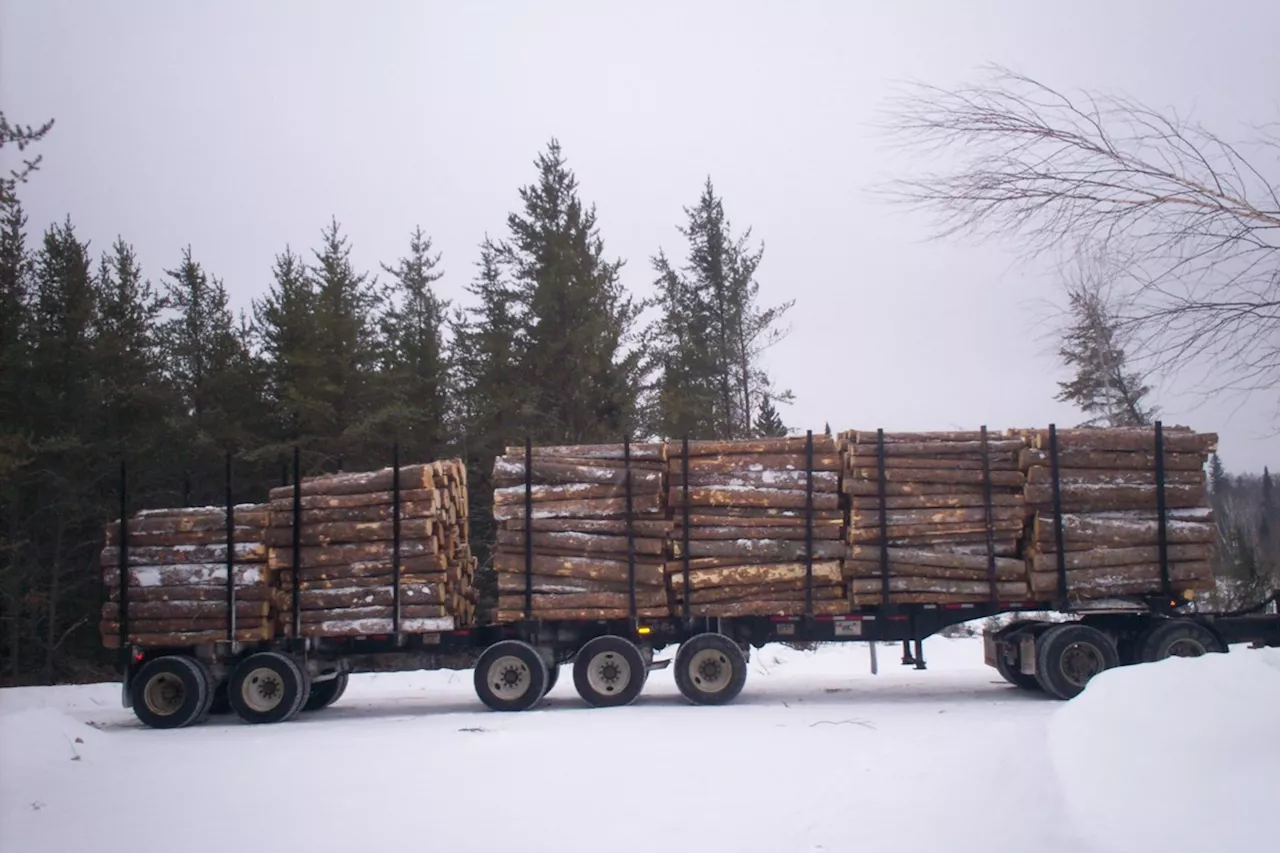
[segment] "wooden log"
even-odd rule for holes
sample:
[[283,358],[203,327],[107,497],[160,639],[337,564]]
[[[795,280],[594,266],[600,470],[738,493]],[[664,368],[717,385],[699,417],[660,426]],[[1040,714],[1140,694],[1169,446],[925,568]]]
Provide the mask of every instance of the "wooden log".
[[[393,606],[362,606],[360,607],[307,610],[302,611],[300,617],[303,624],[368,620],[391,620],[393,615]],[[439,618],[451,615],[443,605],[401,605],[401,620],[412,618]],[[291,614],[285,617],[291,619]]]
[[[175,532],[166,531],[144,532],[129,532],[129,548],[141,547],[225,544],[225,522],[223,528],[215,531]],[[234,529],[235,539],[240,542],[261,541],[264,533],[264,527],[236,525]],[[106,531],[105,546],[118,546],[118,523]]]
[[[357,523],[392,522],[392,503],[374,505],[327,509],[304,509],[300,511],[300,520],[304,528],[331,523]],[[400,504],[400,516],[402,520],[415,520],[435,518],[443,509],[437,501],[407,501]],[[283,509],[272,513],[271,526],[280,529],[291,530],[293,522],[292,511]]]
[[[728,440],[695,440],[688,443],[690,458],[699,457],[734,455],[791,454],[804,454],[807,446],[807,436],[789,436],[776,438]],[[824,435],[813,435],[814,454],[837,454],[838,448],[835,439]],[[678,459],[684,455],[683,442],[672,441],[667,445],[667,459]]]
[[[585,483],[581,484],[531,485],[529,491],[534,504],[608,498],[625,498],[627,492],[625,485],[601,485]],[[493,500],[495,504],[501,505],[524,504],[526,489],[522,486],[513,486],[494,490]],[[631,493],[635,496],[660,493],[662,484],[660,478],[654,476],[653,481],[633,484]]]
[[[765,584],[780,581],[804,579],[806,575],[805,563],[775,563],[771,564],[753,564],[691,570],[689,579],[690,589],[695,590],[714,587]],[[820,579],[834,584],[843,580],[839,562],[815,562],[812,567],[815,583]],[[672,589],[684,589],[684,577],[680,571],[672,571],[669,576]]]
[[[393,628],[392,618],[368,618],[355,620],[334,620],[302,624],[301,636],[319,636],[338,637],[391,635]],[[402,618],[400,622],[401,634],[430,633],[453,630],[456,626],[455,618],[448,615],[439,617],[421,618]],[[291,624],[282,627],[282,636],[288,637],[292,635]]]
[[[721,506],[787,508],[805,508],[807,495],[802,491],[759,488],[743,486],[727,486],[705,487],[688,487],[688,498],[691,506]],[[815,509],[833,510],[839,508],[839,498],[836,493],[812,494],[812,504]],[[685,490],[672,488],[669,492],[669,502],[672,507],[684,507]]]
[[[985,523],[986,517],[986,508],[955,508],[904,510],[885,510],[885,522],[891,526],[907,526]],[[1024,511],[1020,506],[993,507],[990,512],[994,521],[1004,523],[1016,522],[1021,527]],[[855,510],[850,512],[850,526],[856,528],[874,527],[880,524],[880,514],[878,510],[874,511]]]
[[[299,579],[298,586],[302,593],[334,589],[369,588],[391,588],[394,583],[394,577],[389,573],[384,575],[330,579]],[[440,583],[457,584],[463,582],[460,571],[453,569],[449,572],[438,572],[419,574],[401,574],[401,585]],[[291,601],[293,585],[292,580],[286,572],[279,577],[278,593],[285,595]]]
[[[1151,563],[1070,570],[1067,574],[1068,591],[1083,588],[1103,590],[1143,583],[1157,591],[1161,586],[1162,578],[1159,562]],[[1169,575],[1175,586],[1205,578],[1213,579],[1213,565],[1208,561],[1169,562]],[[1032,589],[1037,592],[1051,593],[1058,590],[1059,574],[1055,571],[1050,572],[1032,571],[1029,576]]]
[[[394,590],[391,585],[375,587],[348,587],[305,590],[300,596],[300,609],[307,610],[369,606],[391,606],[394,602]],[[422,584],[401,584],[401,605],[414,604],[443,604],[447,598],[446,585],[442,582]],[[291,591],[281,590],[278,599],[280,610],[292,610]]]
[[[690,604],[690,615],[701,617],[713,616],[720,617],[768,616],[794,616],[805,615],[807,604],[803,601],[775,601],[754,600],[705,604]],[[848,600],[813,600],[812,611],[815,615],[840,615],[850,612]]]
[[[333,581],[357,578],[393,577],[392,561],[388,558],[380,560],[356,561],[350,563],[319,567],[301,566],[298,571],[299,582]],[[417,557],[405,557],[400,560],[401,575],[414,574],[443,573],[447,571],[448,562],[442,555],[428,555]],[[277,570],[280,584],[291,584],[293,571],[287,566]]]
[[[931,536],[903,536],[891,537],[888,544],[892,547],[933,549],[948,553],[981,554],[985,556],[987,552],[987,541],[985,532],[947,534],[945,537]],[[994,553],[998,556],[1008,557],[1017,553],[1017,539],[1008,533],[1005,538],[997,538],[993,544]]]
[[[1063,563],[1068,570],[1087,569],[1158,563],[1159,557],[1158,545],[1152,546],[1120,548],[1101,548],[1065,553]],[[1213,557],[1214,544],[1203,544],[1173,545],[1168,546],[1168,559],[1172,562],[1184,562],[1207,561]],[[1031,570],[1038,572],[1057,572],[1058,558],[1056,552],[1049,554],[1036,554],[1031,556]]]
[[[888,604],[899,604],[953,605],[971,603],[986,603],[990,601],[989,595],[946,595],[937,593],[903,592],[905,593],[890,593]],[[850,604],[854,607],[872,607],[881,606],[885,603],[880,593],[850,595]],[[1002,603],[1033,603],[1037,600],[1027,591]]]
[[[615,592],[598,592],[596,593],[572,593],[538,594],[533,595],[533,606],[536,610],[559,609],[629,609],[629,593]],[[637,591],[636,598],[637,609],[667,608],[667,593],[662,590]],[[522,594],[500,595],[498,599],[498,609],[503,610],[521,610],[524,606],[524,598]]]
[[[771,518],[779,524],[804,524],[807,514],[803,506],[798,508],[752,507],[735,506],[725,507],[700,506],[690,507],[691,525],[702,523],[710,525],[755,525],[767,523]],[[838,509],[815,509],[812,514],[815,525],[823,522],[843,524],[844,518],[843,512]],[[678,507],[673,517],[675,525],[683,526],[683,509]],[[700,522],[696,519],[710,519],[715,518],[721,520]]]
[[[1069,484],[1060,486],[1060,497],[1064,512],[1081,512],[1149,508],[1154,509],[1157,505],[1157,490],[1155,486]],[[1206,486],[1169,485],[1165,489],[1165,500],[1167,508],[1180,509],[1204,506],[1209,501]],[[1026,497],[1028,505],[1033,508],[1051,507],[1053,503],[1052,485],[1027,486]]]
[[[921,443],[942,444],[965,443],[969,445],[963,452],[971,452],[975,449],[981,450],[982,431],[978,430],[961,430],[955,431],[909,432],[884,432],[884,440],[886,444],[903,443]],[[842,432],[838,435],[839,439],[850,444],[868,444],[875,445],[877,441],[877,430],[856,430]],[[988,442],[1009,438],[1022,438],[1017,434],[990,430],[987,434]]]
[[[988,573],[985,563],[982,568],[957,568],[899,563],[891,561],[889,567],[890,577],[930,577],[949,580],[987,581]],[[1027,573],[1025,564],[1019,560],[997,558],[996,579],[1004,582],[1024,579]],[[847,578],[881,578],[881,567],[880,562],[860,561],[844,561],[844,571]]]
[[[745,531],[763,536],[770,536],[772,531],[777,531],[777,538],[792,538],[789,532],[798,531],[803,538],[805,527],[804,511],[800,510],[798,515],[750,518],[727,515],[706,515],[696,511],[690,513],[690,538],[738,538],[727,533],[722,536],[716,531]],[[814,518],[813,523],[814,537],[819,538],[839,538],[844,521],[842,517]],[[674,528],[667,535],[677,538],[683,537],[683,512],[676,514]]]
[[[570,445],[533,447],[531,453],[534,459],[541,457],[564,457],[587,460],[624,460],[624,447],[622,443],[612,444]],[[666,445],[662,443],[637,443],[630,446],[630,456],[633,461],[665,461]],[[506,447],[503,454],[506,458],[514,458],[523,466],[525,452],[525,447]]]
[[[941,457],[925,456],[914,456],[896,457],[886,454],[885,465],[886,469],[908,471],[915,469],[932,470],[965,470],[982,472],[985,468],[980,453],[974,457],[964,456]],[[993,454],[987,463],[991,471],[1019,471],[1018,459],[1013,453]],[[851,454],[846,457],[846,471],[862,467],[878,467],[878,460],[874,452],[863,452],[855,455]]]
[[[1154,452],[1155,433],[1154,427],[1146,428],[1089,428],[1057,430],[1057,439],[1060,450],[1066,449],[1115,452],[1124,451]],[[1218,437],[1216,433],[1196,433],[1185,428],[1164,426],[1163,431],[1164,451],[1207,455],[1217,449]],[[1049,446],[1049,433],[1047,429],[1029,431],[1027,437],[1032,447],[1048,450]]]
[[[611,536],[572,532],[558,532],[546,533],[534,532],[531,536],[534,549],[578,553],[583,555],[608,553],[626,555],[628,551],[628,540],[626,536]],[[637,555],[659,555],[663,553],[664,540],[660,538],[646,538],[637,536],[633,539]],[[496,540],[498,544],[523,549],[525,531],[498,530]]]
[[[220,585],[225,589],[227,578],[226,565],[208,564],[187,565],[134,566],[129,568],[128,583],[131,589],[135,587],[203,587]],[[259,565],[236,566],[234,578],[237,587],[267,583],[266,567]],[[112,566],[102,571],[102,582],[109,587],[119,585],[119,571]]]
[[[229,623],[225,615],[220,617],[188,617],[143,619],[130,617],[129,623],[130,633],[144,634],[172,634],[192,632],[220,632],[219,640],[227,640]],[[237,630],[256,630],[261,631],[271,622],[265,617],[258,616],[238,620]],[[112,619],[104,619],[99,624],[102,633],[119,635],[120,627],[118,622]]]
[[[225,581],[221,585],[199,586],[159,586],[149,587],[131,586],[129,592],[130,607],[136,603],[190,602],[222,602],[225,607],[226,595]],[[247,586],[237,586],[236,599],[242,601],[269,601],[272,596],[272,589],[264,583],[259,585]],[[118,573],[112,578],[117,582],[105,585],[109,600],[116,601],[119,596]]]
[[[567,518],[605,518],[626,516],[626,498],[601,498],[564,501],[547,501],[536,504],[532,510],[532,517],[536,519]],[[633,514],[654,514],[663,510],[661,493],[634,495],[632,502]],[[525,509],[522,503],[497,505],[493,507],[492,517],[496,521],[504,521],[524,517]]]
[[[971,440],[896,439],[887,433],[885,437],[885,450],[887,458],[910,456],[927,457],[974,456],[980,459],[984,449],[979,433]],[[1011,456],[1028,446],[1023,438],[1003,438],[994,433],[989,433],[986,449],[991,456]],[[848,444],[846,452],[850,455],[870,455],[875,458],[877,441],[875,433],[859,435],[869,436],[869,440],[859,439]]]
[[[604,535],[626,535],[628,526],[626,519],[534,518],[532,524],[534,532],[595,534]],[[647,538],[664,538],[671,532],[672,522],[666,520],[632,519],[631,524],[634,535]],[[525,527],[524,517],[503,520],[501,529],[507,531],[523,531]]]
[[[129,566],[181,565],[200,564],[226,564],[227,548],[224,542],[217,544],[160,546],[129,547],[127,557]],[[266,546],[260,541],[236,542],[233,551],[236,563],[264,562],[266,558]],[[104,566],[119,566],[119,548],[107,545],[100,553],[100,564]]]
[[[359,562],[390,561],[393,554],[393,547],[391,542],[370,542],[366,543],[342,543],[323,546],[303,546],[299,551],[300,565],[310,567],[336,566]],[[401,559],[439,553],[440,545],[438,540],[432,538],[423,540],[401,540],[400,545]],[[292,566],[293,548],[273,547],[268,552],[268,566],[273,569],[284,569]]]
[[[930,494],[899,496],[887,496],[884,501],[886,510],[936,509],[958,509],[986,506],[985,496],[979,491],[965,494]],[[880,502],[879,497],[865,496],[854,496],[849,499],[850,512],[861,514],[872,512],[878,513]],[[990,506],[1004,508],[1024,506],[1022,494],[995,492],[991,495]]]
[[[627,581],[629,571],[628,562],[591,557],[550,556],[534,554],[532,560],[532,569],[535,574],[559,577],[570,577],[606,581]],[[525,554],[499,552],[493,556],[493,566],[498,573],[525,573]],[[663,583],[663,565],[637,562],[635,568],[636,584],[656,586]]]
[[[1158,523],[1153,513],[1134,511],[1125,513],[1063,514],[1062,521],[1065,546],[1067,550],[1158,545]],[[1185,515],[1179,518],[1179,513],[1198,514],[1196,510],[1169,512],[1166,523],[1167,543],[1172,544],[1202,544],[1214,542],[1217,534],[1216,525],[1210,520],[1191,520],[1196,515]],[[1037,552],[1056,551],[1053,514],[1041,512],[1034,517],[1033,542]]]
[[[745,472],[759,472],[768,470],[805,472],[809,461],[803,450],[798,453],[766,454],[737,454],[697,457],[691,455],[688,464],[689,474],[731,474]],[[844,462],[838,453],[820,453],[815,449],[812,468],[816,472],[840,472]],[[666,463],[669,474],[681,474],[685,466],[681,456]]]
[[[538,594],[592,593],[596,592],[625,593],[628,589],[627,581],[603,581],[542,575],[537,574],[530,577],[532,592]],[[500,573],[496,575],[499,593],[523,593],[525,589],[525,577],[521,574]]]
[[[132,538],[139,535],[189,533],[218,533],[225,530],[226,516],[225,506],[195,509],[181,508],[139,513],[128,520],[127,526]],[[233,505],[234,522],[239,526],[260,528],[266,525],[269,513],[266,505],[256,504]],[[105,523],[104,527],[109,536],[119,536],[119,519]]]
[[[226,640],[228,635],[227,629],[219,630],[190,631],[163,633],[130,633],[128,639],[129,644],[145,648],[178,648],[218,642]],[[253,642],[271,640],[274,634],[272,626],[268,625],[249,628],[238,628],[234,635],[237,642]],[[120,649],[118,626],[101,622],[102,642],[105,649]]]
[[[985,581],[957,580],[929,577],[915,577],[899,576],[889,578],[890,592],[919,593],[937,593],[943,595],[973,595],[990,597],[990,584]],[[872,594],[882,590],[881,580],[874,578],[855,578],[849,581],[850,595]],[[997,581],[996,586],[997,595],[1003,599],[1025,595],[1028,586],[1025,580],[1019,581]]]
[[[735,586],[695,590],[689,595],[690,605],[717,603],[721,602],[759,600],[774,601],[804,600],[805,590],[803,581],[788,581],[752,586]],[[812,592],[814,600],[845,599],[845,591],[842,585],[820,584],[815,583]]]
[[[336,495],[332,494],[303,495],[299,500],[300,510],[335,510],[385,506],[389,509],[394,500],[391,490],[374,492]],[[446,506],[447,494],[434,488],[418,489],[401,489],[402,505],[425,505],[439,511]],[[286,497],[272,499],[269,504],[273,519],[278,518],[280,514],[291,514],[293,507],[292,490],[290,486]]]
[[[724,487],[778,489],[805,492],[810,474],[804,470],[796,471],[766,469],[759,471],[746,471],[729,474],[719,473],[690,473],[688,482],[691,488]],[[814,471],[812,475],[814,493],[837,493],[839,488],[839,475],[835,472]],[[670,481],[672,489],[682,489],[685,481],[681,472],[671,474]]]
[[[746,561],[761,561],[788,562],[803,559],[806,552],[804,540],[774,539],[754,539],[742,538],[734,540],[690,540],[689,545],[690,557],[733,557]],[[842,541],[814,540],[811,551],[814,559],[838,559],[844,556],[846,548]],[[670,546],[673,557],[680,558],[683,553],[683,544],[679,541],[671,541]]]
[[[1137,486],[1154,486],[1156,482],[1155,472],[1151,470],[1105,470],[1059,468],[1059,482],[1063,485],[1106,486],[1110,485]],[[1177,485],[1190,486],[1207,484],[1207,476],[1203,470],[1174,470],[1165,472],[1165,485]],[[1027,486],[1052,486],[1052,469],[1044,466],[1033,466],[1027,473]]]
[[[331,522],[316,524],[304,524],[298,532],[302,546],[324,546],[341,543],[389,542],[393,540],[395,529],[394,521],[372,522]],[[400,522],[400,534],[402,541],[432,538],[437,535],[438,528],[432,518],[406,518]],[[268,546],[282,548],[292,547],[293,531],[290,527],[274,527],[266,530],[264,538]]]
[[[1154,438],[1151,451],[1106,451],[1070,448],[1059,448],[1059,468],[1064,469],[1137,470],[1155,471]],[[1167,472],[1180,471],[1202,471],[1205,464],[1205,456],[1194,453],[1176,453],[1166,451],[1164,465]],[[1023,471],[1036,466],[1051,467],[1050,455],[1047,449],[1026,447],[1019,453],[1019,466]]]
[[[549,485],[573,485],[592,484],[605,486],[626,484],[626,467],[588,462],[564,462],[553,458],[539,457],[535,454],[530,473],[534,484]],[[501,456],[495,457],[492,482],[497,489],[519,485],[522,490],[526,474],[522,452],[519,458]],[[645,485],[661,486],[662,470],[632,468],[631,477],[634,486]]]
[[[984,487],[979,484],[902,482],[896,482],[887,477],[884,487],[885,497],[916,496],[960,496],[965,495],[979,497],[984,495]],[[879,495],[880,485],[877,481],[857,479],[847,476],[842,483],[842,489],[845,494],[854,496],[875,497]]]
[[[972,555],[946,553],[935,550],[896,548],[888,548],[891,565],[910,565],[928,567],[986,570],[988,564],[986,554]],[[882,558],[882,549],[878,546],[851,546],[847,559],[852,560],[878,563]],[[1025,572],[1025,565],[1022,560],[1003,558],[997,558],[995,562],[998,572]]]
[[[131,599],[128,609],[130,620],[212,618],[218,618],[225,621],[228,608],[226,601],[135,601]],[[264,618],[269,615],[271,606],[268,601],[237,601],[235,607],[236,617],[253,618]],[[113,622],[118,620],[120,608],[118,602],[107,601],[102,604],[101,618]]]
[[[807,532],[804,526],[795,526],[795,522],[789,522],[787,526],[770,525],[756,526],[753,522],[751,526],[699,526],[691,524],[689,534],[691,540],[781,539],[786,540],[805,540]],[[828,523],[823,525],[815,525],[812,533],[814,540],[840,540],[843,532],[839,526]],[[672,534],[677,544],[683,539],[679,530]],[[723,522],[725,518],[714,521]]]
[[[985,481],[984,471],[976,470],[905,468],[886,468],[885,473],[885,483],[938,484],[952,484],[982,486]],[[995,487],[1020,487],[1024,485],[1026,477],[1020,470],[997,470],[990,473],[990,482]],[[875,483],[879,478],[878,468],[856,467],[846,471],[845,478]]]
[[[521,621],[531,618],[547,621],[598,621],[627,619],[630,615],[629,609],[622,608],[598,609],[555,609],[534,610],[531,617],[526,617],[523,610],[497,610],[495,622],[501,624]],[[667,618],[671,615],[668,608],[637,608],[638,618],[655,619]]]
[[[968,523],[913,524],[889,525],[885,534],[889,541],[915,540],[928,541],[938,540],[975,541],[974,537],[985,537],[987,529],[985,523]],[[882,540],[879,527],[855,527],[847,529],[847,540],[851,543],[871,543]],[[1019,535],[1023,530],[1023,522],[1020,516],[1012,519],[997,520],[992,525],[997,538]]]
[[[335,474],[302,479],[299,490],[305,496],[322,495],[326,496],[391,492],[394,470],[388,467],[374,471]],[[435,462],[401,466],[399,473],[399,487],[403,490],[433,489],[440,483]],[[273,488],[269,492],[270,501],[291,500],[295,489],[292,485]]]

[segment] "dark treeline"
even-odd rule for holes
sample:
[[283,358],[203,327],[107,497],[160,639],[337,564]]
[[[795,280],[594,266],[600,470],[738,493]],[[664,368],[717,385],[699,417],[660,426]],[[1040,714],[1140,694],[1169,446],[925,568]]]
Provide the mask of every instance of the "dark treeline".
[[791,399],[761,368],[760,353],[781,334],[778,323],[790,304],[760,308],[755,274],[762,253],[734,234],[710,179],[679,228],[679,260],[655,246],[656,297],[641,300],[621,284],[622,261],[609,256],[595,219],[556,141],[535,159],[535,173],[499,239],[484,237],[466,287],[467,305],[453,305],[437,292],[446,268],[428,233],[409,233],[402,255],[367,271],[352,265],[350,244],[335,219],[306,252],[286,247],[277,255],[249,308],[233,311],[226,284],[188,247],[176,247],[166,267],[145,271],[126,238],[95,250],[68,218],[37,235],[29,232],[15,180],[5,183],[0,201],[0,663],[5,683],[101,678],[110,659],[102,650],[96,626],[102,599],[98,561],[104,524],[119,512],[120,459],[126,458],[131,508],[223,504],[225,455],[232,454],[234,500],[262,501],[269,487],[287,482],[296,445],[304,475],[388,466],[394,441],[404,462],[459,455],[469,464],[474,537],[483,566],[489,534],[490,473],[494,454],[528,436],[540,444],[620,441],[621,435],[727,439],[787,432],[774,403]]

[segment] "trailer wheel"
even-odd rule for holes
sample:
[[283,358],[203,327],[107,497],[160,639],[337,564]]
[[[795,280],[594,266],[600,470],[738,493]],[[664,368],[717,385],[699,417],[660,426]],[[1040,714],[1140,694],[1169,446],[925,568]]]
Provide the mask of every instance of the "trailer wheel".
[[152,728],[164,729],[185,727],[197,722],[207,710],[211,688],[206,669],[195,660],[187,656],[167,655],[144,663],[130,683],[132,706],[135,714],[142,723]]
[[741,649],[730,639],[722,634],[709,632],[696,635],[679,647],[674,662],[676,684],[682,694],[694,704],[716,705],[726,704],[734,699],[744,687],[747,674],[746,659]]
[[1042,688],[1035,675],[1029,675],[1022,672],[1020,666],[1020,659],[1011,663],[1007,662],[1003,654],[997,654],[996,661],[996,668],[1002,678],[1012,685],[1021,689],[1036,692],[1041,692]]
[[557,664],[547,666],[547,683],[543,695],[549,694],[557,682],[560,666]]
[[313,683],[303,706],[303,711],[315,711],[324,709],[335,703],[344,693],[348,684],[348,674],[344,672],[331,679],[325,681]]
[[647,670],[643,656],[635,645],[625,638],[617,636],[600,636],[588,641],[576,655],[573,667],[573,678],[578,694],[592,707],[615,707],[629,704],[639,696],[645,684]]
[[1080,623],[1063,623],[1050,628],[1038,637],[1036,643],[1036,679],[1046,693],[1060,699],[1070,699],[1082,693],[1090,679],[1105,670],[1119,665],[1118,651],[1111,638],[1097,629]]
[[503,640],[486,649],[477,663],[474,675],[474,685],[478,696],[488,708],[498,711],[521,711],[532,707],[544,696],[548,677],[547,666],[542,656],[529,644],[515,640]]
[[277,652],[262,652],[251,655],[238,664],[232,672],[228,682],[228,698],[233,709],[242,720],[249,723],[276,723],[292,719],[300,711],[310,692],[309,678],[291,657]]
[[1197,657],[1210,653],[1221,653],[1227,650],[1216,635],[1198,623],[1179,620],[1162,620],[1147,630],[1136,642],[1138,662],[1155,662],[1172,656],[1187,657]]

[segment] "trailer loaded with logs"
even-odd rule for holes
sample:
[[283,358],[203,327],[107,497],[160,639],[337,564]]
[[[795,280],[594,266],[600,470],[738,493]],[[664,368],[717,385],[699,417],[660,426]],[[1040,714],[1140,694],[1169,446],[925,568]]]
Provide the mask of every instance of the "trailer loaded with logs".
[[[148,727],[182,727],[231,711],[248,723],[282,722],[339,700],[352,673],[471,668],[478,699],[494,711],[536,707],[567,665],[581,700],[594,707],[625,705],[639,696],[651,671],[671,665],[679,691],[693,704],[727,704],[744,688],[750,651],[767,643],[902,642],[903,663],[925,669],[922,641],[950,625],[1010,613],[1014,621],[984,634],[985,660],[1014,686],[1069,700],[1106,668],[1227,650],[1232,643],[1280,645],[1280,616],[1263,612],[1203,613],[1193,599],[1212,586],[1217,527],[1208,501],[1205,467],[1217,436],[1157,424],[1152,428],[915,432],[864,431],[729,441],[680,440],[540,447],[527,440],[493,459],[490,561],[482,569],[472,551],[466,469],[461,460],[400,461],[394,447],[384,469],[303,476],[298,450],[288,484],[271,490],[263,503],[233,503],[229,456],[225,506],[129,509],[127,468],[121,463],[120,516],[106,525],[100,564],[105,593],[100,626],[103,644],[120,652],[124,701]],[[492,591],[489,606],[480,607],[482,580]],[[677,647],[673,660],[654,660],[667,647]]]

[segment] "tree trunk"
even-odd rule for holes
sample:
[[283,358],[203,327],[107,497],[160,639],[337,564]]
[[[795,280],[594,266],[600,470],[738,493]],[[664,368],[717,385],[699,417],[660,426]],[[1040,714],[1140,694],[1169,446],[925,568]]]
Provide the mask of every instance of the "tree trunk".
[[[692,570],[689,577],[690,589],[696,590],[714,587],[762,584],[798,579],[802,580],[807,576],[805,563],[776,563],[772,564],[756,564]],[[815,562],[812,567],[815,584],[819,579],[837,584],[843,580],[839,562]],[[669,575],[672,589],[684,589],[684,578],[681,571],[674,571]]]

